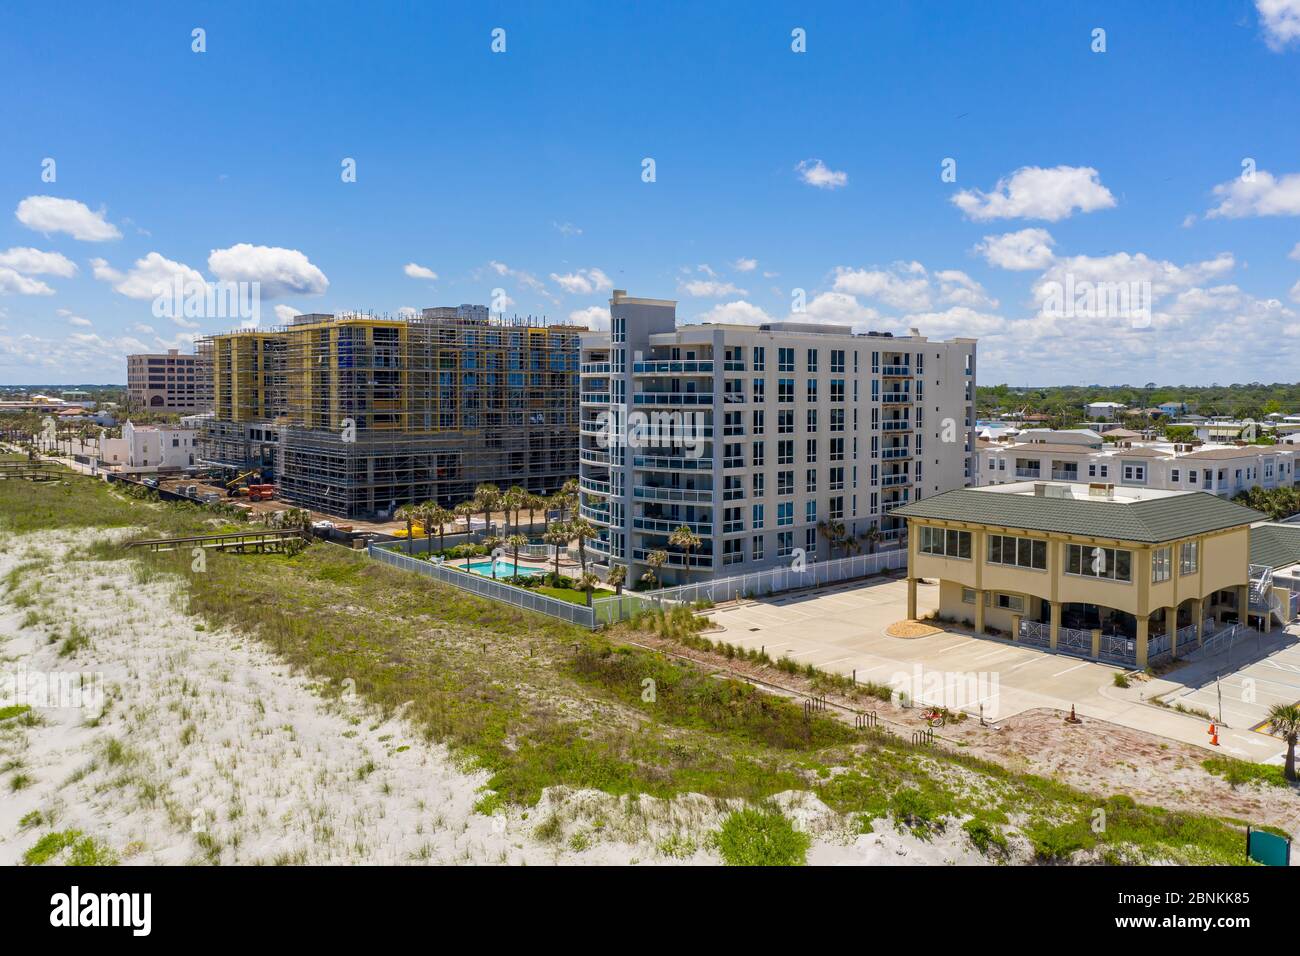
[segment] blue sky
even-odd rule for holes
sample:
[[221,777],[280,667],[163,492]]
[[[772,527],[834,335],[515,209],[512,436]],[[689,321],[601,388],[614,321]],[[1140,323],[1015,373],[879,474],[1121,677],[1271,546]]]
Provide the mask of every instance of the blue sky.
[[[853,327],[979,337],[981,383],[1188,383],[1295,380],[1300,320],[1300,0],[1232,0],[1220,3],[718,4],[396,4],[42,4],[0,10],[0,123],[0,384],[124,381],[126,352],[189,345],[195,335],[239,325],[237,318],[155,316],[154,283],[178,273],[196,281],[260,280],[264,326],[296,311],[379,310],[487,301],[504,289],[507,311],[599,323],[612,287],[679,301],[681,319],[757,322],[794,316]],[[1150,311],[1048,308],[1051,290],[1071,282],[1150,283]],[[356,182],[341,181],[343,159],[356,160]],[[505,53],[491,51],[493,29],[505,29]],[[806,31],[806,53],[792,51],[794,28]],[[956,160],[956,182],[940,177],[944,159]],[[193,29],[205,30],[206,52],[193,52]],[[643,159],[655,160],[655,182],[642,181]]]

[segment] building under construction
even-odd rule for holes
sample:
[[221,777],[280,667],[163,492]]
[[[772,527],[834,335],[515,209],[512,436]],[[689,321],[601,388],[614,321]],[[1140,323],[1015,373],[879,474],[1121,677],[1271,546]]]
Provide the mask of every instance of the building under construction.
[[200,459],[211,464],[273,476],[281,499],[320,512],[355,518],[387,517],[398,504],[434,500],[447,506],[469,498],[477,484],[518,485],[538,493],[551,493],[577,474],[579,327],[548,325],[539,320],[491,318],[485,306],[425,309],[419,316],[392,318],[361,314],[304,314],[285,327],[234,331],[202,338],[196,348],[202,368],[211,376],[213,408],[200,429]]

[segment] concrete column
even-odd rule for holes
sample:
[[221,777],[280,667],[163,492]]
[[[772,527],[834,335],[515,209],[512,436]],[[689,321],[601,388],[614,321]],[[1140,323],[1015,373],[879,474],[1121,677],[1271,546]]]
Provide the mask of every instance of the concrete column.
[[1097,658],[1100,656],[1100,647],[1101,633],[1100,629],[1095,628],[1091,630],[1092,650],[1092,657]]
[[1060,601],[1050,601],[1050,626],[1049,647],[1053,650],[1057,648],[1062,606]]
[[1011,617],[1012,622],[1011,635],[1011,641],[1018,641],[1019,637],[1019,631],[1021,620],[1021,615],[1013,614]]
[[912,620],[917,620],[917,579],[909,576],[907,579],[907,617]]
[[1193,601],[1192,607],[1196,625],[1196,637],[1198,646],[1203,645],[1204,633],[1204,599],[1198,598]]
[[1148,632],[1149,620],[1147,616],[1139,615],[1136,619],[1136,667],[1141,668],[1146,668],[1148,657]]
[[1176,658],[1178,656],[1177,635],[1177,608],[1166,608],[1166,631],[1170,641],[1171,655]]
[[976,606],[975,607],[974,624],[976,633],[983,634],[985,625],[985,592],[979,588],[974,590]]
[[1236,588],[1237,595],[1238,623],[1244,626],[1248,623],[1250,610],[1249,597],[1249,584],[1241,585]]

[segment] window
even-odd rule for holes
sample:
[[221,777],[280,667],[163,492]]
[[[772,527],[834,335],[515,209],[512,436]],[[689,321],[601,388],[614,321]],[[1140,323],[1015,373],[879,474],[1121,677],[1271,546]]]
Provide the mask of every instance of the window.
[[762,535],[754,535],[751,540],[751,559],[756,561],[762,559],[764,555],[764,543]]
[[1194,541],[1180,543],[1180,575],[1196,573],[1198,569],[1199,543]]
[[793,464],[794,458],[794,441],[791,439],[778,440],[778,449],[777,464],[786,465]]
[[831,520],[838,520],[843,518],[844,514],[843,502],[844,502],[843,496],[834,496],[829,499],[828,510],[828,518]]
[[764,505],[755,503],[752,507],[752,528],[755,530],[761,530],[764,526]]
[[793,553],[793,534],[791,531],[777,532],[778,557],[787,557]]
[[807,369],[808,373],[816,373],[818,370],[818,350],[815,348],[809,348],[807,351]]
[[1171,469],[1171,483],[1178,483],[1180,479],[1180,473],[1179,469]]
[[844,402],[844,379],[832,379],[830,382],[830,394],[831,402],[836,403],[840,403]]
[[777,506],[777,511],[778,527],[783,526],[788,526],[793,524],[793,502],[780,502]]
[[971,532],[923,526],[920,529],[920,552],[928,554],[968,560],[971,556]]
[[1123,466],[1123,479],[1126,481],[1145,482],[1145,465],[1126,463]]
[[778,372],[794,372],[794,348],[778,348]]
[[830,438],[829,461],[844,461],[844,438]]
[[806,383],[806,401],[811,404],[816,403],[818,398],[817,383],[817,379],[809,379]]
[[815,500],[810,500],[806,502],[806,510],[805,519],[807,523],[815,523],[817,520],[817,504]]
[[753,371],[765,371],[765,347],[760,347],[756,346],[753,350]]
[[794,403],[794,379],[789,379],[783,378],[778,380],[778,403]]
[[752,442],[752,467],[762,467],[765,462],[765,446],[762,440]]
[[1024,605],[1022,596],[1003,593],[997,594],[997,607],[1019,613],[1023,613]]
[[764,434],[765,422],[764,410],[756,410],[752,412],[752,432],[755,436]]
[[844,409],[840,408],[830,409],[830,431],[835,432],[843,432],[845,427]]
[[805,457],[807,462],[811,464],[817,462],[817,440],[813,438],[806,439],[806,453]]
[[1047,544],[1045,540],[999,535],[994,534],[988,537],[988,562],[998,564],[1043,570],[1047,568]]
[[831,352],[831,357],[830,361],[831,365],[830,371],[833,373],[843,373],[845,364],[845,354],[844,350],[833,349]]
[[752,475],[752,485],[754,497],[762,497],[765,493],[765,475],[760,472]]
[[777,495],[793,495],[794,491],[794,472],[791,470],[777,472]]
[[814,468],[807,468],[806,472],[805,493],[810,494],[815,494],[817,490],[817,470]]
[[790,434],[794,432],[794,412],[790,410],[778,411],[778,434]]
[[1169,580],[1171,573],[1171,547],[1153,549],[1151,553],[1151,583],[1159,583]]
[[1066,573],[1075,575],[1090,576],[1111,580],[1125,582],[1131,582],[1131,551],[1070,544],[1067,549],[1067,558]]
[[828,486],[831,491],[843,490],[844,486],[844,468],[840,466],[829,468]]
[[756,378],[753,383],[753,400],[757,403],[765,402],[765,379],[761,378]]

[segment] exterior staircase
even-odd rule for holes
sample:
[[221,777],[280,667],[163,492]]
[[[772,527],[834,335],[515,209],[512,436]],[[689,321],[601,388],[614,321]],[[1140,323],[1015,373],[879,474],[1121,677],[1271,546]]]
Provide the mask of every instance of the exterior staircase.
[[1275,623],[1284,627],[1290,620],[1290,609],[1273,589],[1273,568],[1262,565],[1249,565],[1249,602],[1251,611],[1258,614],[1266,615],[1271,625]]

